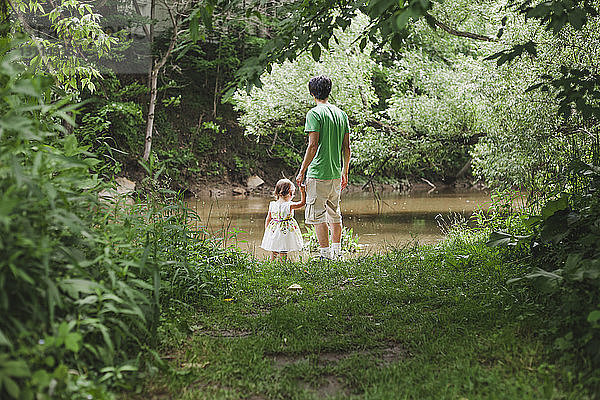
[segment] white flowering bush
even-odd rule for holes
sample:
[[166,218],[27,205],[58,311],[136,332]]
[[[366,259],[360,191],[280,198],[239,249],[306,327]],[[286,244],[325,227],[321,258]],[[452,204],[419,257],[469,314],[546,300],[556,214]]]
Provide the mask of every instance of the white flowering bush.
[[357,37],[368,21],[362,16],[355,19],[349,28],[344,31],[336,31],[329,44],[329,51],[324,51],[319,62],[314,61],[309,52],[305,52],[293,62],[288,61],[278,65],[273,65],[270,73],[266,73],[260,78],[263,84],[261,88],[254,87],[249,94],[243,90],[237,90],[232,99],[235,109],[240,111],[240,122],[245,128],[247,135],[254,136],[258,140],[272,140],[273,136],[290,132],[303,133],[305,113],[315,105],[308,89],[308,82],[311,77],[323,74],[329,76],[333,82],[330,102],[338,106],[347,113],[352,124],[364,122],[371,114],[371,106],[378,100],[371,83],[373,70],[377,64],[370,57],[370,46],[360,51]]

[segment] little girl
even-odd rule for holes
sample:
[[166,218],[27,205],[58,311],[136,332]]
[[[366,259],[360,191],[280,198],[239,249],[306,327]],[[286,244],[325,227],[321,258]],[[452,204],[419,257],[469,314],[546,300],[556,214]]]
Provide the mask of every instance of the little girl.
[[293,210],[298,209],[304,206],[306,202],[305,186],[300,186],[301,198],[300,202],[292,202],[295,192],[295,186],[289,179],[282,179],[277,182],[274,192],[275,201],[270,202],[269,209],[265,222],[265,231],[262,242],[261,247],[266,250],[272,252],[271,260],[275,260],[279,256],[282,260],[286,260],[288,251],[298,251],[302,249],[303,245],[303,241],[300,229],[295,219]]

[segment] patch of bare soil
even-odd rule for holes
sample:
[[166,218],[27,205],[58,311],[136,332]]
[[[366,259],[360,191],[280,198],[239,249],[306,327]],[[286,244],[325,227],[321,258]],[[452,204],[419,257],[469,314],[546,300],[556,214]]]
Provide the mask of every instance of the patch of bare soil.
[[[389,342],[386,347],[377,349],[363,350],[344,352],[325,352],[317,354],[317,363],[320,365],[334,364],[340,361],[356,355],[367,356],[373,357],[379,366],[385,366],[406,358],[413,357],[409,350],[399,343]],[[308,354],[300,355],[276,354],[272,356],[275,367],[279,369],[295,363],[308,360]]]
[[244,316],[251,318],[256,318],[265,316],[271,313],[271,309],[265,308],[260,308],[249,312],[244,312]]
[[405,347],[400,344],[396,343],[389,343],[381,352],[381,356],[376,358],[379,358],[378,365],[383,366],[388,365],[397,361],[411,357],[413,355]]
[[[281,369],[289,365],[305,361],[309,359],[307,354],[301,355],[276,354],[272,356],[274,365],[277,369]],[[323,365],[331,363],[336,363],[343,359],[347,358],[354,354],[358,354],[355,352],[350,353],[330,352],[322,353],[317,355],[317,362],[319,365]]]
[[357,355],[368,355],[371,353],[366,350],[358,350],[360,351],[344,352],[330,352],[320,353],[318,356],[318,363],[321,365],[332,363],[336,363],[344,359]]
[[[194,393],[196,398],[204,398],[208,393],[213,394],[227,394],[230,399],[233,395],[237,396],[234,398],[240,398],[251,400],[267,400],[267,397],[260,394],[253,394],[247,397],[241,393],[239,389],[217,383],[209,383],[200,379],[193,382],[183,391],[185,392]],[[172,397],[169,397],[170,400]]]
[[341,360],[350,356],[351,353],[325,352],[327,353],[319,353],[318,358],[319,364],[330,363],[336,363]]
[[282,369],[287,366],[293,364],[303,361],[307,359],[305,356],[301,355],[274,354],[272,357],[274,365],[277,369]]
[[208,329],[204,329],[197,327],[192,331],[197,335],[202,335],[214,337],[233,338],[249,337],[253,333],[250,331],[235,329],[226,329],[218,330]]
[[318,398],[324,398],[337,396],[342,395],[349,395],[349,391],[344,384],[342,380],[338,377],[334,375],[325,375],[322,380],[319,384],[315,386],[308,382],[300,381],[300,385],[307,391],[315,393]]
[[201,333],[207,335],[215,337],[237,338],[246,337],[247,337],[253,334],[249,331],[239,330],[227,329],[229,330],[213,331],[205,331]]
[[153,391],[149,393],[144,393],[142,397],[142,395],[137,395],[130,397],[131,399],[138,400],[165,400],[172,399],[172,394],[166,389],[162,389],[164,390],[159,390]]

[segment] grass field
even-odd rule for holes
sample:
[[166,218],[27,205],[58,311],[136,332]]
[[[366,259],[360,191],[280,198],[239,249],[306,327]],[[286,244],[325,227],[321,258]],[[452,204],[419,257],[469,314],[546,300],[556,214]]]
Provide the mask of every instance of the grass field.
[[[177,371],[147,383],[142,394],[131,398],[222,399],[319,399],[325,398],[396,399],[583,399],[591,397],[575,382],[575,374],[552,359],[544,332],[544,311],[534,308],[529,289],[507,286],[506,280],[519,274],[519,266],[504,261],[496,250],[463,236],[435,246],[406,248],[382,255],[336,263],[311,262],[303,264],[255,263],[233,273],[223,296],[209,301],[205,308],[186,319],[189,335],[177,334],[166,325],[162,329],[164,349],[161,354]],[[291,284],[301,285],[302,290],[288,290]]]

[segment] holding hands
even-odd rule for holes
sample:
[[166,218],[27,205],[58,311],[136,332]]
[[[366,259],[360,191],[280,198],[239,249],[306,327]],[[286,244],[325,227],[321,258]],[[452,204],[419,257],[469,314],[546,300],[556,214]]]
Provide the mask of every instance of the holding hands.
[[296,178],[296,182],[300,188],[302,190],[306,189],[305,188],[304,178],[305,172],[300,171],[297,176]]

